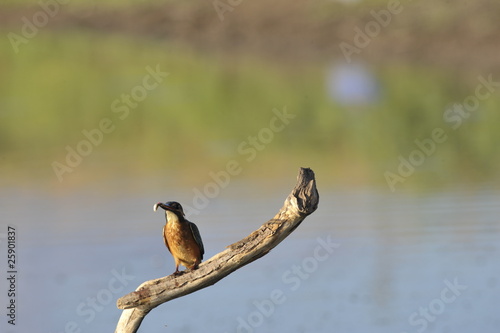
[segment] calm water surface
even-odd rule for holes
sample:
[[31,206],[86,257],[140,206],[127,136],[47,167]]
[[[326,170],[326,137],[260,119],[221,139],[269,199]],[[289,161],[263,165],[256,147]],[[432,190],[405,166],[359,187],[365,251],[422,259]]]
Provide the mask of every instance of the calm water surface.
[[[143,322],[140,332],[444,332],[500,332],[500,273],[499,260],[500,228],[500,192],[485,190],[444,192],[418,197],[401,193],[390,194],[373,191],[326,191],[322,189],[319,209],[288,238],[265,257],[239,270],[211,287],[162,305],[151,312]],[[175,199],[188,205],[192,200],[187,192],[185,197],[165,197],[165,193],[95,193],[86,190],[58,195],[16,188],[1,191],[2,234],[8,224],[16,226],[18,234],[18,313],[16,327],[7,326],[4,313],[0,328],[19,332],[113,332],[121,312],[115,306],[116,299],[133,290],[144,281],[173,273],[174,264],[162,241],[163,214],[152,212],[154,202]],[[200,215],[188,217],[198,224],[204,240],[207,259],[260,226],[277,212],[289,190],[273,191],[263,197],[249,194],[256,191],[229,189],[207,205]],[[0,299],[6,300],[5,278]],[[5,254],[0,261],[5,268]]]

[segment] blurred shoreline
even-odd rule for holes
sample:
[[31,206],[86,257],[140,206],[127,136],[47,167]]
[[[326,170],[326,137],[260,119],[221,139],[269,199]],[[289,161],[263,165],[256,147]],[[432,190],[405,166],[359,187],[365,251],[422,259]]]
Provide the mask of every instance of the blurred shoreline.
[[[8,3],[0,6],[0,29],[20,34],[25,22],[22,17],[30,21],[41,12],[47,12],[50,17],[42,28],[49,30],[62,30],[79,29],[101,33],[113,33],[150,38],[159,43],[186,43],[203,52],[212,52],[217,54],[252,53],[282,61],[296,62],[344,58],[343,50],[338,46],[343,42],[355,47],[355,39],[369,38],[366,46],[356,45],[362,52],[356,52],[353,56],[354,60],[362,60],[381,64],[412,63],[459,70],[463,73],[482,71],[498,72],[500,60],[497,56],[500,39],[496,14],[500,9],[500,3],[493,1],[472,1],[455,3],[427,0],[416,3],[401,1],[395,15],[389,12],[387,1],[362,1],[350,4],[332,1],[314,2],[298,1],[292,2],[281,0],[270,3],[262,0],[250,1],[241,1],[239,5],[221,10],[216,8],[213,2],[179,2],[169,1],[157,2],[147,1],[141,4],[127,5],[107,1],[90,3],[74,2],[47,9],[39,5],[25,6]],[[371,28],[376,36],[372,37]]]
[[[244,2],[223,13],[223,21],[211,2],[145,2],[141,4],[75,1],[57,6],[55,0],[24,7],[19,1],[0,5],[0,31],[6,36],[20,38],[17,53],[8,37],[0,40],[0,69],[3,77],[0,83],[0,142],[2,182],[9,184],[40,182],[64,188],[109,178],[146,178],[171,172],[176,180],[191,186],[209,181],[209,173],[226,169],[228,161],[236,160],[244,169],[237,177],[275,181],[294,177],[298,166],[310,167],[323,177],[323,182],[343,186],[377,185],[388,191],[386,172],[390,172],[397,187],[402,189],[498,183],[500,124],[498,84],[498,21],[495,15],[500,2],[461,2],[452,8],[449,2],[422,1],[389,8],[386,1],[363,1],[353,4],[330,2]],[[453,108],[471,101],[478,86],[478,77],[491,78],[490,94],[465,111]],[[293,117],[289,123],[270,132],[274,109],[286,108]],[[444,139],[429,150],[420,147],[442,128]],[[457,130],[449,126],[450,118],[461,122]]]

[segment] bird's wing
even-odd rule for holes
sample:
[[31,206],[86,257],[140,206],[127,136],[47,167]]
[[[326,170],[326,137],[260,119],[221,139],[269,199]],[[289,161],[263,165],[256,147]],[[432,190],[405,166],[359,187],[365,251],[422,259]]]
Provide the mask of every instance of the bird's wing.
[[201,259],[203,259],[204,250],[204,246],[202,240],[199,230],[195,224],[191,222],[189,222],[189,225],[192,232],[192,234],[195,240],[199,247],[200,247]]
[[169,251],[172,253],[172,252],[169,246],[166,235],[165,231],[166,225],[164,225],[163,230],[163,236],[164,242]]

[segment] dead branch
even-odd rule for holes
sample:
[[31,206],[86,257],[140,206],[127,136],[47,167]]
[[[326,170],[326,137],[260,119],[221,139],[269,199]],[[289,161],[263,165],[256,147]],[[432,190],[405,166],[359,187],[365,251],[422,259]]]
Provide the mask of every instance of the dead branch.
[[297,184],[285,201],[283,206],[274,218],[265,223],[258,229],[245,238],[229,246],[223,251],[201,264],[198,269],[178,276],[172,275],[144,282],[134,291],[117,300],[117,307],[124,310],[119,320],[115,333],[135,333],[146,315],[154,308],[161,304],[171,300],[191,293],[214,284],[231,273],[266,254],[294,231],[305,218],[316,210],[319,200],[319,195],[316,188],[314,172],[308,168],[300,168]]

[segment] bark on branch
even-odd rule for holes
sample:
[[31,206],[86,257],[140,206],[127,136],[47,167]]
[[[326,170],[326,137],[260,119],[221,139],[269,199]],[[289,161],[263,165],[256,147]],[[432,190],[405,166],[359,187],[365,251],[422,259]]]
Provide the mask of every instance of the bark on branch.
[[136,333],[144,317],[154,308],[161,304],[176,298],[183,296],[214,284],[231,273],[266,254],[294,231],[305,218],[316,210],[319,200],[314,173],[310,168],[300,168],[297,183],[292,191],[285,201],[284,205],[274,217],[244,239],[230,245],[223,251],[201,264],[198,269],[179,276],[172,275],[142,283],[135,291],[124,296],[117,300],[117,307],[124,310],[119,320],[115,333]]

